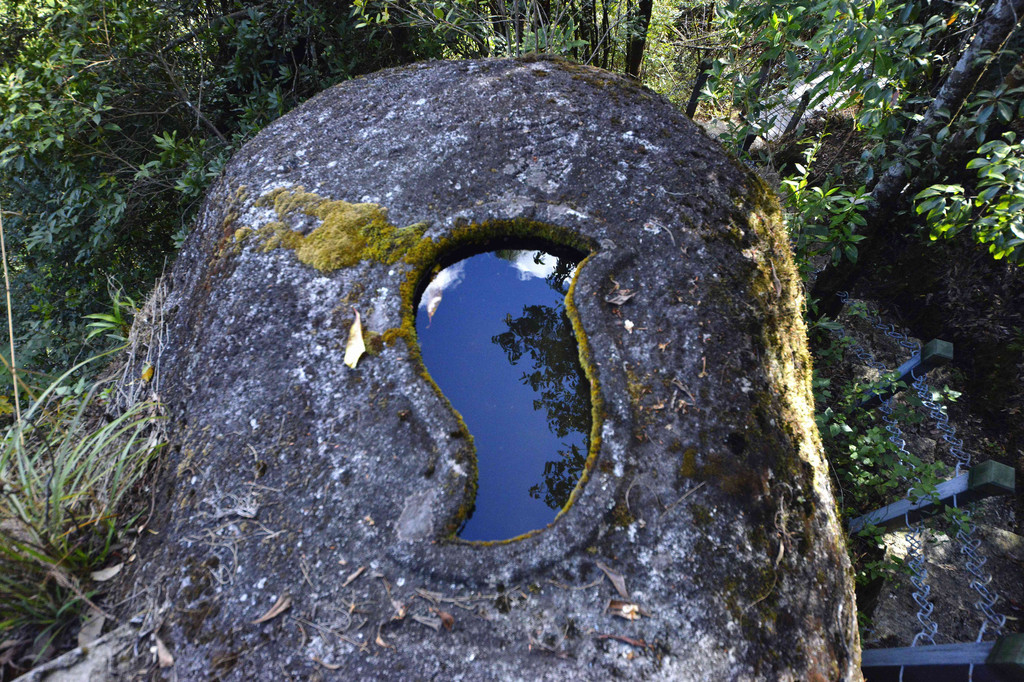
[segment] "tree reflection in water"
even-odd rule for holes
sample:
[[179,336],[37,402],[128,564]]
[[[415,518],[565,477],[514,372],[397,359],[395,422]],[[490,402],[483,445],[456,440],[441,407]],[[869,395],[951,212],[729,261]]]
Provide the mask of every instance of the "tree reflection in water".
[[474,438],[478,459],[478,488],[474,509],[458,534],[468,540],[506,539],[546,525],[568,500],[581,475],[587,454],[590,423],[589,384],[579,365],[576,338],[564,310],[564,295],[578,261],[535,251],[502,251],[479,254],[446,267],[427,285],[419,301],[416,328],[423,360],[432,377],[461,416]]
[[510,313],[505,319],[508,331],[492,337],[492,341],[500,346],[513,366],[527,366],[520,380],[540,396],[532,401],[534,410],[545,411],[549,429],[561,439],[582,434],[583,444],[563,443],[556,459],[545,463],[542,482],[530,487],[530,496],[536,499],[542,495],[546,504],[556,510],[563,507],[580,477],[587,453],[590,407],[589,384],[580,367],[575,336],[562,306],[531,305],[524,307],[522,315],[514,319]]

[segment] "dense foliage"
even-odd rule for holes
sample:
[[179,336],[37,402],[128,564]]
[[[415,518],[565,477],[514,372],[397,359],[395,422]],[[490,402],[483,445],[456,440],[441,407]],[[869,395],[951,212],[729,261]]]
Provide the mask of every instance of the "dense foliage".
[[68,365],[82,344],[82,314],[102,312],[110,305],[110,288],[137,298],[151,283],[186,232],[204,190],[234,149],[265,125],[310,96],[341,79],[411,60],[439,55],[439,45],[404,29],[357,29],[349,4],[317,1],[244,3],[189,0],[153,3],[134,0],[47,0],[37,3],[0,1],[0,27],[5,37],[0,51],[0,196],[11,261],[20,365],[48,370]]
[[[939,239],[969,229],[999,258],[1024,261],[1021,130],[1023,91],[1020,30],[975,47],[997,5],[1014,8],[1021,0],[976,0],[966,3],[878,0],[853,6],[843,0],[791,0],[766,4],[730,0],[720,3],[572,0],[485,3],[463,0],[354,0],[350,3],[218,0],[171,0],[154,4],[128,0],[1,0],[0,5],[0,200],[9,243],[21,365],[50,370],[68,365],[81,346],[84,313],[104,312],[116,292],[138,299],[183,238],[205,188],[232,152],[268,122],[333,82],[387,66],[423,58],[514,55],[539,49],[640,77],[683,104],[702,59],[712,64],[701,111],[719,117],[723,135],[741,155],[754,134],[764,133],[792,111],[797,91],[809,90],[809,108],[853,111],[864,154],[839,180],[828,172],[813,172],[813,155],[796,167],[781,168],[797,246],[807,261],[824,247],[835,260],[857,260],[863,237],[894,228],[893,211],[901,215],[900,225]],[[970,50],[982,67],[966,92],[946,100],[941,89]],[[897,194],[880,192],[876,182],[896,164],[902,181]],[[756,161],[773,165],[770,147],[750,153]],[[873,202],[886,204],[883,216],[871,216]]]
[[[738,148],[752,135],[766,133],[792,113],[802,90],[809,95],[808,107],[852,113],[863,152],[860,157],[840,173],[827,168],[817,184],[807,182],[813,154],[782,184],[795,217],[794,234],[805,258],[816,254],[815,242],[824,245],[834,260],[858,261],[858,241],[879,231],[915,229],[935,238],[950,237],[969,227],[996,257],[1024,263],[1024,237],[1019,210],[1024,206],[1020,173],[1024,150],[1010,128],[1024,116],[1024,89],[1013,68],[1021,61],[1024,33],[1019,31],[1011,2],[889,2],[881,0],[854,5],[841,0],[791,0],[762,4],[731,0],[720,9],[720,23],[729,29],[729,48],[713,63],[709,94],[723,111],[742,113],[726,134]],[[912,206],[928,220],[913,220]]]

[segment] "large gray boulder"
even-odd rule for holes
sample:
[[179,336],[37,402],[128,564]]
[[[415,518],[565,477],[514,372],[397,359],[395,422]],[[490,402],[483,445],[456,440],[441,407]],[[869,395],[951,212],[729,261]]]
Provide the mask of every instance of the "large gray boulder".
[[[272,124],[237,154],[215,186],[173,269],[165,351],[157,370],[174,437],[160,476],[155,531],[139,552],[130,612],[148,602],[157,608],[177,679],[541,679],[810,680],[859,678],[859,651],[849,566],[813,415],[801,293],[777,204],[763,184],[660,96],[611,73],[552,60],[524,59],[420,64],[342,83]],[[538,238],[588,252],[568,297],[592,391],[595,423],[587,472],[564,513],[546,529],[506,543],[465,543],[452,536],[475,495],[475,455],[470,434],[422,367],[413,326],[415,299],[431,271],[471,252]],[[342,362],[356,309],[369,351],[353,370]],[[622,303],[607,301],[627,288],[636,295]]]

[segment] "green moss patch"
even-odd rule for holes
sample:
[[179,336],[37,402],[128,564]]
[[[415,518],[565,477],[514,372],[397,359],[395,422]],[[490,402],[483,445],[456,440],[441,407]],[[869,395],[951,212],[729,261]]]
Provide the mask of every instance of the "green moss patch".
[[[301,262],[323,272],[329,272],[344,267],[350,267],[364,260],[373,260],[388,265],[394,264],[420,241],[426,228],[425,222],[399,228],[388,221],[386,208],[374,203],[355,203],[328,199],[300,188],[280,188],[261,197],[255,205],[274,209],[279,219],[265,225],[256,232],[260,249],[265,252],[280,248],[292,249]],[[299,213],[320,219],[320,224],[307,235],[288,227],[288,217]]]

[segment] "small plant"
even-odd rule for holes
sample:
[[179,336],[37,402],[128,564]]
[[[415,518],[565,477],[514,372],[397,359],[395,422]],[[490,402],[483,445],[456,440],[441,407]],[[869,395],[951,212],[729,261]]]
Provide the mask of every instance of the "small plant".
[[820,186],[810,184],[811,167],[823,142],[819,141],[808,147],[804,154],[804,163],[795,165],[796,174],[785,178],[781,181],[783,197],[786,209],[787,226],[801,272],[805,274],[810,270],[812,258],[820,253],[828,253],[832,262],[837,264],[842,258],[856,263],[859,254],[857,245],[864,237],[853,232],[866,223],[863,213],[867,205],[866,188],[862,186],[853,191],[832,187],[828,179]]
[[[892,388],[894,375],[889,375],[869,384],[857,381],[837,382],[838,374],[833,371],[844,363],[843,354],[852,342],[849,337],[821,333],[830,329],[830,322],[816,324],[815,374],[812,384],[817,406],[816,421],[835,480],[842,516],[854,518],[885,505],[902,496],[917,498],[935,496],[937,483],[948,476],[948,467],[940,462],[925,462],[910,451],[901,451],[893,441],[896,434],[890,430],[890,424],[913,425],[925,419],[915,407],[919,402],[913,391],[904,391],[901,399],[890,402],[892,411],[888,417],[879,410],[866,410],[860,406],[865,396]],[[880,580],[890,579],[906,570],[901,559],[886,554],[883,541],[884,529],[869,526],[850,539],[849,550],[858,588],[866,588]],[[850,314],[866,318],[868,312],[850,304]]]
[[36,651],[44,651],[50,643],[70,630],[93,593],[87,586],[90,573],[104,566],[110,557],[118,534],[133,521],[123,516],[122,503],[162,445],[159,441],[160,406],[153,402],[138,403],[118,415],[107,414],[102,381],[67,391],[69,378],[95,357],[72,368],[47,387],[0,441],[0,640],[10,631],[24,629],[36,633]]
[[101,334],[105,334],[107,338],[119,343],[124,343],[127,339],[131,326],[132,317],[138,309],[133,299],[125,294],[122,288],[111,280],[108,290],[111,300],[110,312],[85,315],[85,319],[95,320],[86,325],[89,331],[86,337],[87,341]]

